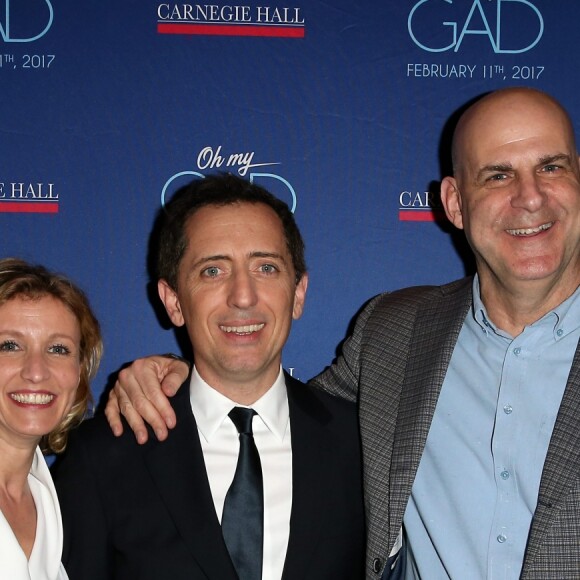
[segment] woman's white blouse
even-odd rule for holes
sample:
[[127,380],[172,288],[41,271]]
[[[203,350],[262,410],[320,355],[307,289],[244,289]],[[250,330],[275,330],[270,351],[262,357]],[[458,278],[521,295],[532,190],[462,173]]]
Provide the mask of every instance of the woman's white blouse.
[[0,511],[0,579],[21,580],[69,580],[61,563],[63,536],[60,509],[54,485],[47,464],[41,452],[37,447],[28,478],[28,482],[35,502],[37,514],[37,525],[34,545],[29,561],[20,546],[11,528]]

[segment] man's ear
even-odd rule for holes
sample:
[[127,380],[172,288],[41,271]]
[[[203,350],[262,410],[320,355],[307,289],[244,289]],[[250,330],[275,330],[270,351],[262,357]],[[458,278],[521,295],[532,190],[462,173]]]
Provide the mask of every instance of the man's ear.
[[293,309],[292,316],[294,320],[299,319],[303,312],[305,302],[305,298],[308,284],[308,275],[309,274],[305,273],[297,284],[295,290]]
[[178,327],[183,326],[184,322],[185,322],[177,294],[163,278],[158,281],[158,291],[160,298],[164,305],[167,313],[172,323]]
[[463,229],[462,202],[460,192],[455,177],[445,177],[441,183],[441,201],[447,217],[452,224],[459,229]]

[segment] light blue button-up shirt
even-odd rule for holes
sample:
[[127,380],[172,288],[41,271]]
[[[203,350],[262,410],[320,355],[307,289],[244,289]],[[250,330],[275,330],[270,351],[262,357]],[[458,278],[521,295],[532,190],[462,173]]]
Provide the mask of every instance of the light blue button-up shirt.
[[408,560],[407,579],[517,579],[520,573],[532,517],[535,510],[544,461],[580,334],[580,290],[555,309],[530,326],[515,338],[497,328],[489,319],[480,296],[477,276],[473,285],[473,307],[466,317],[447,372],[404,518]]

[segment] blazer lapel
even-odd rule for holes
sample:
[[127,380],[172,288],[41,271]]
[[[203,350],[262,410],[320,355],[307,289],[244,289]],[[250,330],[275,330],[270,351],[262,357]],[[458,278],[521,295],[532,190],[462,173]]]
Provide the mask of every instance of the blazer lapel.
[[[326,450],[332,451],[332,439],[324,428],[326,410],[310,397],[307,386],[286,375],[286,379],[291,425],[292,455],[292,483],[293,487],[289,542],[286,557],[283,578],[306,578],[306,572],[311,553],[315,548],[322,531],[320,521],[315,515],[324,503],[325,491],[329,483],[323,469],[322,457]],[[311,444],[316,440],[316,445]]]
[[211,494],[197,428],[191,409],[189,399],[189,383],[182,386],[175,398],[174,404],[177,417],[177,425],[165,442],[153,442],[144,449],[145,462],[167,509],[178,531],[200,567],[209,578],[230,579],[237,578],[224,542]]
[[577,483],[580,472],[580,431],[579,427],[580,413],[580,344],[576,351],[550,442],[543,470],[538,497],[538,503],[532,521],[522,572],[522,577],[539,549],[549,529],[553,519],[569,493]]
[[413,336],[410,343],[410,351],[401,395],[394,441],[390,475],[390,503],[389,538],[391,547],[400,530],[404,513],[423,451],[439,395],[456,342],[467,312],[471,304],[471,284],[462,284],[459,289],[444,295],[440,299],[429,302],[418,312],[414,325]]

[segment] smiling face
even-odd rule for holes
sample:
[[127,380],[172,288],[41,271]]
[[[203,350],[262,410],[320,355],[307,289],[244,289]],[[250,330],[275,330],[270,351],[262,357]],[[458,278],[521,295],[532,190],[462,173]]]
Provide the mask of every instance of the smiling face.
[[223,206],[204,206],[191,216],[186,225],[187,248],[179,266],[176,292],[163,279],[159,283],[160,296],[173,323],[177,326],[186,325],[193,349],[196,368],[204,380],[214,388],[237,402],[250,404],[262,395],[274,382],[279,371],[282,349],[288,337],[292,320],[301,317],[307,285],[306,275],[296,284],[295,273],[280,219],[270,207],[261,203],[236,203]]
[[77,319],[63,303],[52,297],[47,296],[37,299],[16,297],[0,305],[0,439],[10,445],[35,447],[41,437],[54,430],[69,410],[74,401],[80,375],[79,351],[80,347],[80,331]]
[[580,174],[573,133],[567,117],[558,105],[543,93],[520,89],[495,93],[479,102],[466,113],[457,128],[454,146],[455,178],[445,178],[442,184],[442,200],[449,219],[458,227],[463,229],[475,255],[484,299],[495,293],[524,291],[528,288],[539,289],[556,305],[572,294],[580,282]]

